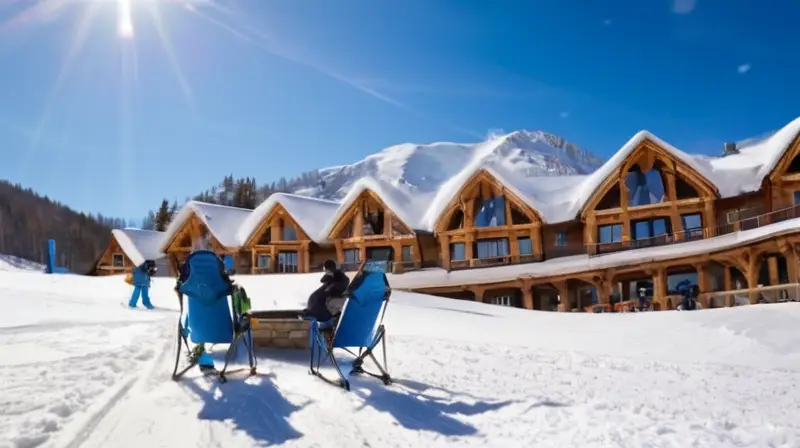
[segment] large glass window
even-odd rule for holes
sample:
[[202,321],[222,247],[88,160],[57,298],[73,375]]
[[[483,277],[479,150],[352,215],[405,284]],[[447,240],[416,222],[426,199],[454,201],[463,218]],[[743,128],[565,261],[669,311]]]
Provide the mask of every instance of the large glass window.
[[489,227],[504,226],[506,225],[505,214],[505,199],[503,196],[499,196],[483,200],[475,214],[474,223],[475,227]]
[[296,241],[298,238],[296,230],[294,226],[287,224],[283,227],[283,241]]
[[626,178],[626,186],[628,190],[628,206],[639,206],[659,203],[665,201],[665,190],[663,184],[662,177],[658,169],[654,168],[644,173],[639,169],[638,165],[634,165],[629,172]]
[[454,243],[450,245],[450,257],[451,261],[462,261],[466,259],[465,248],[465,243]]
[[279,252],[278,257],[278,272],[287,273],[294,273],[298,272],[298,259],[297,252]]
[[532,241],[528,236],[523,238],[519,238],[518,242],[519,250],[519,254],[522,256],[528,255],[532,255],[533,251],[532,250]]

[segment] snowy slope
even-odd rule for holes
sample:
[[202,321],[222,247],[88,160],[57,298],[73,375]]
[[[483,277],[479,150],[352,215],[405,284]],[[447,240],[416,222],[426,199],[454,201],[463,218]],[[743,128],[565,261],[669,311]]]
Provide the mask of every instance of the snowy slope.
[[40,272],[45,270],[45,266],[41,264],[15,256],[0,254],[0,272],[24,272],[29,271]]
[[350,188],[359,178],[368,177],[392,185],[410,188],[423,193],[435,191],[441,185],[478,159],[482,159],[487,166],[501,166],[524,177],[587,174],[601,166],[604,161],[561,137],[541,131],[522,131],[492,137],[488,141],[471,144],[449,143],[416,144],[408,143],[392,146],[353,164],[327,168],[320,170],[321,184],[300,189],[295,193],[324,198],[337,199],[344,198]]
[[[0,415],[0,447],[164,447],[211,446],[246,447],[267,445],[344,447],[361,446],[415,446],[660,447],[799,446],[800,435],[796,412],[800,405],[800,361],[797,304],[753,306],[686,313],[676,312],[604,315],[535,312],[397,292],[387,313],[389,368],[397,382],[390,388],[370,379],[353,379],[353,392],[345,393],[307,375],[307,355],[301,351],[266,350],[259,352],[259,370],[268,375],[216,385],[193,374],[177,385],[169,379],[173,360],[172,343],[177,314],[167,311],[128,311],[120,305],[130,291],[120,277],[101,278],[0,272]],[[255,308],[296,307],[318,283],[313,275],[239,277],[255,300]],[[170,279],[155,279],[154,304],[175,308]]]

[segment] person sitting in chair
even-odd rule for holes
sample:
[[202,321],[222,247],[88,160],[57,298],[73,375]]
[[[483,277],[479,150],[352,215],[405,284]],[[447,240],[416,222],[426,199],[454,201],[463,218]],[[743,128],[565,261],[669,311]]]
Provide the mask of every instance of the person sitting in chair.
[[309,296],[306,309],[303,312],[304,316],[314,318],[320,322],[326,322],[339,315],[344,301],[344,297],[350,283],[350,280],[342,270],[338,268],[335,261],[329,259],[324,262],[324,268],[325,272],[320,281],[323,284]]

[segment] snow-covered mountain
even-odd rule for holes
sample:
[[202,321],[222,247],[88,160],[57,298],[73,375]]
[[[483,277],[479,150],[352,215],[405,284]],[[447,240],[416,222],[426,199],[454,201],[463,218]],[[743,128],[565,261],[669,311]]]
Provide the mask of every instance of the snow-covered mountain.
[[341,199],[354,182],[363,177],[368,176],[392,185],[421,192],[432,192],[471,163],[479,163],[489,166],[501,166],[506,170],[528,177],[587,174],[592,172],[604,163],[602,159],[559,136],[541,131],[520,130],[507,134],[492,137],[486,141],[472,144],[450,143],[415,144],[406,143],[388,147],[353,164],[331,167],[319,170],[318,181],[313,185],[301,185],[294,189],[294,193],[329,199]]

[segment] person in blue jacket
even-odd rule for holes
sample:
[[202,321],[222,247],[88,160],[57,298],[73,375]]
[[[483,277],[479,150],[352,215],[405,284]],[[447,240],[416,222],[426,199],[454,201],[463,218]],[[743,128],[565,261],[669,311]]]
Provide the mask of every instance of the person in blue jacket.
[[143,306],[149,309],[153,309],[149,294],[149,290],[151,282],[151,276],[155,274],[156,269],[155,264],[152,260],[148,260],[135,268],[132,273],[134,289],[128,305],[132,308],[135,308],[141,294]]

